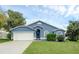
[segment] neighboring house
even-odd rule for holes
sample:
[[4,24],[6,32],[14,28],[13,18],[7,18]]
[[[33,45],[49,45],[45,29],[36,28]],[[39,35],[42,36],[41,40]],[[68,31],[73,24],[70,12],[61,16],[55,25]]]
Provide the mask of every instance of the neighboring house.
[[48,24],[41,21],[36,21],[38,22],[35,22],[29,25],[25,26],[19,26],[12,29],[11,28],[12,34],[12,39],[17,40],[31,40],[38,39],[36,40],[40,39],[41,40],[46,39],[46,35],[49,33],[56,33],[58,35],[64,35],[64,33],[65,31],[61,29],[60,29]]
[[7,39],[8,32],[4,31],[6,30],[0,29],[0,39]]

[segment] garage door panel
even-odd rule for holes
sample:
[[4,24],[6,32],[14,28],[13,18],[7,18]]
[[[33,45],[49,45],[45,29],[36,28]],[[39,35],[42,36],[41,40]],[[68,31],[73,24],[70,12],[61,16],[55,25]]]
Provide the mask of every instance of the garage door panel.
[[33,32],[14,32],[13,35],[13,39],[16,40],[33,40],[34,39]]

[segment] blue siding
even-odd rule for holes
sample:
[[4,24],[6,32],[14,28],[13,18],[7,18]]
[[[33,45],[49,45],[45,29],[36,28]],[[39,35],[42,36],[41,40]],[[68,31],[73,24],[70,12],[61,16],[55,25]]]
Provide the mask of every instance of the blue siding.
[[[41,21],[41,25],[40,23],[39,25],[38,22],[34,23],[30,25],[27,26],[35,30],[38,29],[40,29],[41,33],[41,37],[44,37],[44,32],[47,31],[50,33],[52,33],[56,31],[57,30],[61,30],[57,28],[50,25],[46,24],[42,22]],[[64,31],[60,31],[63,32],[64,34]],[[39,20],[39,22],[40,22],[40,21]],[[35,35],[35,34],[34,33],[34,35]]]

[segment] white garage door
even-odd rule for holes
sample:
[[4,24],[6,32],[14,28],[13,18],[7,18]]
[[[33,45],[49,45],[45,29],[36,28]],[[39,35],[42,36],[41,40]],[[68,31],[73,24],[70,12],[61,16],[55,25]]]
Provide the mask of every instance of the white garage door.
[[13,39],[16,40],[33,40],[34,38],[33,32],[14,32],[13,35]]

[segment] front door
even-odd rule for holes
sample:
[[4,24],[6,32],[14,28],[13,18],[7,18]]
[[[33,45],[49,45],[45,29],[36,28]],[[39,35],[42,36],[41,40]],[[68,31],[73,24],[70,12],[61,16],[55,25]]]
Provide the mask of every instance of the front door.
[[36,31],[36,39],[39,40],[40,40],[40,30],[38,28]]

